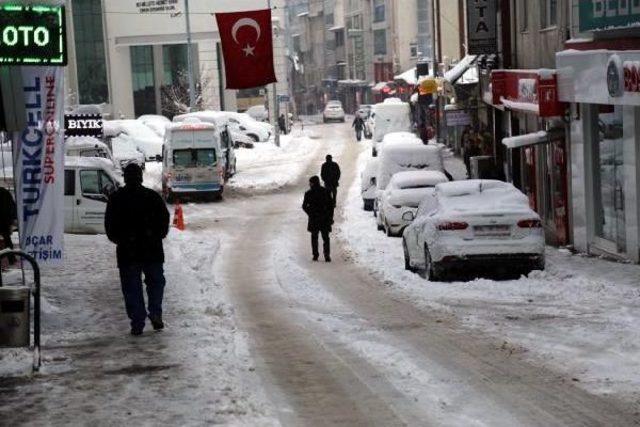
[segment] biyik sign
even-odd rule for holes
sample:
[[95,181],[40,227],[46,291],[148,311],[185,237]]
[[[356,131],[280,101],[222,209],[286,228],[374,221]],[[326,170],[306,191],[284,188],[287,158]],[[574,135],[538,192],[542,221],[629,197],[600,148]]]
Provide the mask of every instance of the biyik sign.
[[65,138],[76,136],[87,136],[99,138],[103,136],[103,120],[101,115],[97,114],[66,114],[64,117]]

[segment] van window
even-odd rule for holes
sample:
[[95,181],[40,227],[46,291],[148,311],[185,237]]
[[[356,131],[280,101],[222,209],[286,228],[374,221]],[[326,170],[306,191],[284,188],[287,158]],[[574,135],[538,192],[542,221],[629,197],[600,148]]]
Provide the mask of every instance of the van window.
[[67,196],[74,196],[75,194],[75,186],[76,182],[75,177],[75,170],[65,170],[65,180],[64,195]]
[[107,175],[104,171],[98,170],[84,170],[80,172],[81,188],[83,195],[102,195],[107,187],[111,186],[116,187],[114,182],[109,175]]
[[215,149],[210,148],[204,149],[189,149],[173,150],[173,162],[175,167],[202,167],[215,166],[217,159]]
[[80,156],[83,157],[94,157],[107,158],[107,153],[102,150],[95,148],[92,149],[80,150]]

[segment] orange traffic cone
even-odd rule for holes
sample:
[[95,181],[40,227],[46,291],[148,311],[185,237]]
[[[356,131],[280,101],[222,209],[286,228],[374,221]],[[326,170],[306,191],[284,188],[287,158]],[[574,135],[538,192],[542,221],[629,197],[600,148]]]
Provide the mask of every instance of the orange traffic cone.
[[183,231],[185,230],[183,211],[181,204],[177,201],[175,205],[175,211],[174,215],[173,226],[177,228],[178,230]]

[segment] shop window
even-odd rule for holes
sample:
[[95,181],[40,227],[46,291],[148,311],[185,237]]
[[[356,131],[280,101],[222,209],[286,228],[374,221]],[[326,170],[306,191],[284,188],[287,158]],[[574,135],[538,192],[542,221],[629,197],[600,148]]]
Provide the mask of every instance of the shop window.
[[108,94],[107,73],[103,29],[101,0],[73,0],[73,20],[78,87],[78,104],[98,104],[108,102]]
[[387,51],[386,30],[376,30],[372,33],[374,33],[374,55],[386,55]]
[[540,0],[540,11],[541,29],[552,27],[557,25],[557,18],[558,0]]
[[153,55],[153,46],[132,46],[130,49],[132,73],[132,81],[134,100],[134,105],[135,115],[138,116],[145,114],[156,114],[156,108],[155,79]]
[[374,0],[373,4],[374,14],[374,22],[378,23],[379,22],[384,22],[385,20],[385,0]]

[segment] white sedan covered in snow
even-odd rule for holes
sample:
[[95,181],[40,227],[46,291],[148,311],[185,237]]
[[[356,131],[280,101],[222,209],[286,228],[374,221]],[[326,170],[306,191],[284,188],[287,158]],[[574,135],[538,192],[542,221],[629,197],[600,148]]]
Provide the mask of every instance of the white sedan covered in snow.
[[143,153],[146,161],[157,161],[161,160],[163,140],[157,133],[140,121],[136,120],[128,120],[118,120],[104,121],[104,134],[106,139],[110,139],[113,145],[115,142],[125,144]]
[[502,269],[509,273],[528,273],[533,270],[544,269],[545,240],[540,218],[529,206],[527,197],[511,184],[493,180],[470,180],[438,184],[433,196],[427,196],[420,204],[416,219],[403,232],[403,245],[406,270],[423,270],[429,280],[437,280],[445,275],[476,269]]
[[428,195],[433,193],[437,184],[448,182],[447,176],[439,171],[419,170],[421,171],[407,171],[394,174],[386,189],[381,193],[379,211],[377,217],[378,229],[384,229],[388,236],[398,236],[414,219],[420,202]]

